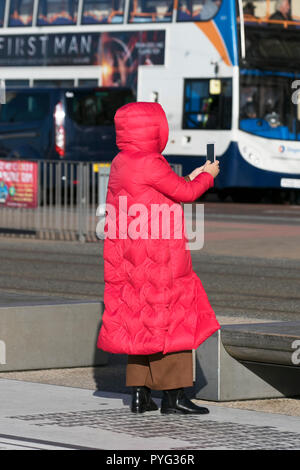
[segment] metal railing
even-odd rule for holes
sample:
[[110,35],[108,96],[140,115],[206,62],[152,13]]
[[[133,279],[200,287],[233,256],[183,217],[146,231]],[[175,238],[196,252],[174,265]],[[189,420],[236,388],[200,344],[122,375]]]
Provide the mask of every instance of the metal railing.
[[[99,218],[102,214],[97,209],[105,204],[111,162],[105,162],[50,161],[46,160],[15,162],[17,161],[0,160],[0,233],[25,235],[43,239],[49,239],[89,241],[97,241],[96,228]],[[178,175],[182,176],[182,165],[176,164],[171,164],[172,168]]]

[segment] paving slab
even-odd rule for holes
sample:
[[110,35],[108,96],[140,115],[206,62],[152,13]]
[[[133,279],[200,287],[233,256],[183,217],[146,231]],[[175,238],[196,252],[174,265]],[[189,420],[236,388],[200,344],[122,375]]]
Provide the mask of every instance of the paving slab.
[[[136,415],[129,411],[130,395],[35,383],[4,379],[0,379],[1,397],[0,422],[0,449],[58,449],[147,450],[218,450],[225,449],[240,450],[245,449],[300,450],[300,418],[269,413],[265,413],[208,405],[210,411],[209,415],[195,416],[162,415],[159,411]],[[159,406],[161,400],[155,399]]]

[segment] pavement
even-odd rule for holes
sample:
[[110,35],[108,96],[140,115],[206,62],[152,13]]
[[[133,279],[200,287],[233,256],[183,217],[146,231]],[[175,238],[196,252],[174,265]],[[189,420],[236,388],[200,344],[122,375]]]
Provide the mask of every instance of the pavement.
[[[215,403],[195,400],[196,404],[204,404],[211,410],[208,415],[191,417],[183,416],[162,416],[159,411],[136,416],[129,411],[130,396],[124,384],[126,356],[110,355],[109,366],[12,372],[0,373],[1,404],[0,411],[0,449],[76,449],[90,448],[101,449],[187,449],[300,449],[300,397]],[[194,269],[200,277],[221,325],[232,323],[292,320],[299,319],[300,305],[299,289],[300,271],[300,206],[217,204],[205,204],[205,243],[202,250],[191,253]],[[13,301],[19,296],[23,296],[21,303],[34,294],[40,303],[54,297],[73,299],[103,299],[102,242],[94,243],[63,242],[2,237],[0,241],[1,281],[0,291]],[[159,405],[161,397],[160,392],[153,392],[154,398]]]
[[[0,379],[1,395],[0,424],[0,450],[33,450],[37,449],[52,450],[85,450],[89,449],[108,450],[184,450],[188,451],[199,450],[300,450],[300,418],[270,413],[266,413],[209,405],[210,414],[197,416],[178,415],[162,415],[159,410],[139,415],[130,412],[130,395],[61,386],[49,385],[4,379]],[[155,399],[158,406],[161,400]]]

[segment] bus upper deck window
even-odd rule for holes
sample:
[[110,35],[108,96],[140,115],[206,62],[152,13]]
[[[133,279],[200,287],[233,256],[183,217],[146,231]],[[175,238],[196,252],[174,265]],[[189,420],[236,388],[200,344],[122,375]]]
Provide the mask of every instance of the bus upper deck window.
[[0,0],[0,27],[3,26],[4,18],[5,4],[5,0]]
[[39,5],[37,23],[39,26],[48,25],[75,25],[77,21],[78,5],[78,0],[40,0]]
[[123,23],[124,17],[124,0],[84,0],[82,18],[82,24],[98,24],[109,23],[114,24]]
[[31,26],[32,22],[33,8],[34,0],[12,0],[10,4],[9,21],[9,26],[13,27],[16,26]]
[[173,0],[130,0],[130,5],[128,22],[131,23],[159,22],[171,22],[173,13]]
[[179,0],[178,7],[177,20],[178,22],[189,21],[208,21],[212,19],[218,12],[222,4],[222,0]]
[[299,0],[243,0],[243,12],[245,25],[255,25],[264,28],[284,27],[289,28],[295,26],[299,26],[300,18],[300,4]]

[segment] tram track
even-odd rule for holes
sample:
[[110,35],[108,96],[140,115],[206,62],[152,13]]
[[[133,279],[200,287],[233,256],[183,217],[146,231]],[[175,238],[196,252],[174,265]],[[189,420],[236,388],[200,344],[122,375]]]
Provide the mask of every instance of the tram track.
[[[0,293],[3,291],[11,293],[36,294],[43,295],[46,297],[51,296],[63,297],[69,299],[73,298],[76,299],[80,299],[87,298],[95,300],[103,300],[103,296],[99,296],[99,292],[91,293],[83,292],[76,290],[76,292],[63,290],[52,290],[48,289],[47,294],[44,293],[44,289],[38,289],[31,287],[26,288],[23,286],[18,287],[11,287],[1,288]],[[275,313],[287,313],[286,309],[273,308],[263,306],[262,303],[265,300],[270,300],[291,301],[296,302],[300,301],[300,297],[293,297],[277,296],[261,294],[254,295],[247,293],[239,292],[238,296],[240,303],[247,301],[249,299],[256,299],[260,302],[259,311],[271,311]],[[206,287],[206,292],[214,307],[219,307],[221,308],[226,307],[226,309],[235,309],[244,310],[246,307],[236,307],[232,304],[228,304],[228,296],[232,299],[235,292],[227,290],[214,290]],[[221,296],[226,296],[223,302],[219,300],[214,300],[214,297]],[[295,314],[299,313],[299,309],[290,309],[288,313]],[[247,305],[247,310],[255,311],[259,309]],[[98,282],[103,286],[104,286],[104,282]],[[239,300],[235,297],[235,303]]]
[[[217,315],[267,319],[274,321],[299,318],[300,314],[300,259],[268,258],[243,255],[235,257],[234,242],[231,255],[191,251],[193,269],[201,279],[204,288]],[[0,238],[0,292],[15,294],[17,298],[23,295],[80,300],[86,299],[96,301],[103,300],[104,290],[103,267],[103,241],[82,244],[77,242],[12,239]]]
[[[20,269],[20,262],[28,263],[27,270],[33,270],[35,262],[43,265],[43,269],[40,269],[37,275],[26,273],[26,269],[19,273],[13,265],[5,266],[4,261],[8,262],[12,259],[8,257],[0,257],[2,264],[2,268],[4,268],[6,273],[2,282],[7,280],[9,274],[14,282],[17,278],[26,281],[37,281],[50,282],[73,283],[92,286],[98,286],[104,284],[101,267],[94,264],[89,264],[86,266],[99,269],[99,277],[95,280],[94,276],[89,278],[83,278],[82,270],[79,275],[75,277],[74,270],[71,275],[70,271],[59,273],[54,269],[53,275],[44,275],[44,272],[48,272],[46,264],[57,265],[57,261],[30,259],[17,259],[19,271]],[[228,283],[230,277],[233,282],[235,278],[253,279],[254,273],[246,273],[239,270],[229,273],[225,271],[215,273],[213,269],[208,270],[204,269],[198,270],[195,265],[194,268],[200,277],[207,276],[205,277],[214,276],[215,280],[221,278],[226,274]],[[292,301],[300,301],[300,296],[291,296],[289,293],[285,295],[279,295],[275,293],[265,294],[246,292],[239,290],[239,295],[245,295],[248,297],[258,298],[285,299]],[[297,286],[300,280],[282,275],[267,275],[264,273],[261,277],[263,281],[292,282]],[[232,290],[221,290],[217,288],[211,292],[216,293],[233,295],[235,292]],[[78,266],[82,267],[85,265],[81,263],[66,262],[64,260],[63,267],[67,264],[73,266]],[[86,277],[88,273],[86,270],[83,270]],[[0,275],[0,280],[4,277]],[[209,287],[205,290],[209,291]]]
[[[73,254],[63,253],[64,259],[62,261],[61,256],[62,253],[54,253],[50,251],[37,252],[37,251],[28,252],[29,256],[27,257],[11,256],[7,256],[7,250],[5,250],[5,255],[3,255],[0,248],[0,261],[5,262],[17,261],[19,263],[28,263],[51,264],[56,265],[59,260],[65,265],[96,267],[103,265],[103,259],[100,253],[96,254]],[[274,279],[286,281],[300,281],[300,262],[298,267],[294,267],[290,265],[286,267],[279,261],[277,263],[273,261],[272,265],[268,265],[260,263],[256,264],[252,262],[247,265],[242,265],[246,268],[261,270],[263,266],[264,271],[273,270],[277,266],[283,271],[290,271],[296,274],[297,278],[284,275],[272,275],[264,274],[263,279]],[[204,254],[202,260],[200,259],[194,260],[192,254],[192,261],[194,269],[201,268],[201,274],[211,274],[213,270],[207,270],[203,267],[208,259],[211,266],[220,266],[233,268],[231,261],[232,256],[228,256],[228,262],[221,261],[213,259],[215,255],[210,255]],[[81,260],[67,260],[66,256],[90,258],[94,261],[89,263]],[[235,270],[233,275],[248,277],[252,277],[256,273],[247,273]],[[213,274],[220,275],[225,275],[232,274],[224,270]],[[37,253],[45,255],[45,258],[36,258]],[[19,250],[19,252],[24,254],[24,250]],[[11,252],[16,254],[16,249]],[[48,258],[54,256],[53,260]]]
[[[40,275],[32,276],[27,275],[25,279],[23,274],[14,274],[14,279],[23,279],[26,281],[40,281],[47,282],[56,281],[67,283],[74,283],[87,285],[104,286],[104,281],[100,279],[96,281],[90,280],[78,279],[70,278],[66,280],[55,277],[43,277],[42,279]],[[241,296],[250,298],[278,300],[300,301],[300,296],[281,295],[271,294],[264,294],[244,292],[239,290],[238,292],[238,296]],[[237,293],[235,290],[221,290],[217,288],[215,289],[210,289],[210,287],[205,287],[205,291],[210,294],[214,295],[218,294],[227,295],[237,295]],[[1,282],[1,278],[4,277],[0,275],[0,282],[3,287],[3,282]],[[68,292],[62,291],[65,295]],[[79,294],[77,290],[76,295]]]
[[[53,260],[37,258],[14,258],[7,256],[1,256],[0,252],[0,258],[2,269],[5,273],[0,276],[1,285],[11,286],[12,283],[15,288],[15,283],[16,279],[26,282],[41,282],[45,283],[58,282],[65,284],[75,284],[78,288],[80,285],[91,286],[97,286],[104,285],[102,259],[100,262],[88,263],[72,261],[67,261],[61,258]],[[248,273],[239,269],[240,265],[234,266],[230,265],[230,273],[225,269],[214,269],[222,265],[224,267],[229,266],[225,263],[212,263],[210,270],[203,267],[202,262],[193,262],[194,269],[201,279],[205,278],[207,287],[206,288],[207,292],[216,293],[227,295],[233,295],[237,292],[233,289],[222,289],[218,288],[226,281],[235,284],[242,278],[245,280],[244,285],[248,285],[247,280],[251,279],[257,284],[263,282],[268,290],[274,282],[278,283],[282,282],[283,287],[289,283],[289,288],[293,284],[295,290],[298,289],[300,279],[297,277],[288,276],[283,273],[278,273],[274,266],[263,266],[263,273],[261,272],[262,266],[258,265],[244,266],[244,270],[251,268],[251,272]],[[300,296],[282,292],[279,296],[276,292],[262,294],[257,289],[253,293],[239,289],[238,294],[253,298],[284,299],[292,301],[300,301]],[[210,277],[214,278],[215,290],[210,289]],[[88,276],[90,269],[94,272],[92,277]],[[32,271],[39,271],[36,275]],[[271,269],[276,274],[272,274]],[[51,268],[47,269],[50,264]],[[290,267],[285,270],[289,271]],[[52,270],[53,274],[49,275]],[[47,286],[49,291],[50,285]],[[57,264],[61,261],[61,265]]]
[[[70,270],[67,271],[67,277],[62,273],[54,272],[52,276],[42,274],[48,270],[45,265],[49,262],[41,261],[43,268],[37,275],[29,274],[23,268],[22,273],[17,273],[14,267],[6,268],[6,273],[4,277],[0,275],[0,282],[3,284],[10,274],[13,283],[16,279],[27,281],[52,282],[71,283],[79,285],[96,286],[104,285],[103,273],[99,266],[93,265],[88,265],[89,268],[99,269],[99,276],[95,281],[95,276],[87,279],[87,270],[75,277],[74,271],[70,277]],[[223,276],[227,276],[227,283],[230,279],[234,284],[236,277],[240,281],[241,278],[246,279],[253,279],[254,275],[253,273],[248,274],[243,272],[237,271],[229,273],[225,271],[216,273],[212,270],[198,269],[193,267],[199,277],[203,280],[204,276],[207,280],[210,276],[214,276],[214,284],[216,288],[210,292],[214,293],[227,294],[231,295],[236,294],[236,290],[219,290],[217,280],[219,277],[222,281]],[[239,295],[244,295],[248,297],[259,298],[267,298],[280,300],[285,299],[292,301],[300,301],[300,296],[294,295],[292,297],[290,293],[279,295],[275,293],[269,293],[262,294],[257,291],[253,293],[248,291],[244,292],[239,289]],[[272,281],[287,283],[288,282],[293,283],[294,286],[299,286],[300,280],[291,277],[274,275],[276,276],[262,274],[261,277],[262,282],[268,281],[268,287]],[[30,266],[28,266],[28,270],[32,270],[36,261],[31,260]],[[80,263],[67,263],[72,266],[72,265],[83,267],[84,265]],[[209,279],[205,290],[209,293]],[[51,264],[55,266],[58,263],[53,261]],[[256,283],[259,278],[255,278]],[[1,262],[4,258],[0,258]]]
[[[217,314],[224,316],[252,317],[251,318],[255,317],[259,319],[272,319],[276,321],[287,319],[293,320],[300,310],[290,310],[274,308],[267,308],[260,305],[259,310],[257,307],[245,306],[239,306],[229,305],[227,299],[224,299],[224,302],[217,301],[213,301],[211,297],[213,293],[209,289],[205,289],[210,299],[212,305]],[[50,297],[56,298],[58,297],[63,300],[87,300],[100,301],[104,299],[98,297],[94,294],[88,294],[83,292],[71,293],[66,293],[59,291],[49,291],[45,297],[49,298]],[[13,288],[5,288],[5,293],[34,295],[38,295],[42,296],[42,290],[30,288],[31,289]],[[0,294],[1,296],[1,289]]]

